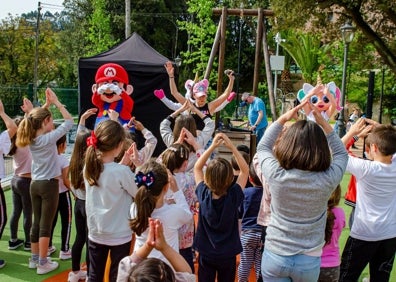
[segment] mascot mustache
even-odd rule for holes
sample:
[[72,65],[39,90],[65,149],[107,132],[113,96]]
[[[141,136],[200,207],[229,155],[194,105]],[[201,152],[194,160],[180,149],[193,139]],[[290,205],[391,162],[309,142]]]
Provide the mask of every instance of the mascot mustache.
[[118,95],[120,95],[122,92],[124,90],[117,85],[112,83],[107,83],[102,85],[97,89],[98,94],[110,94],[109,91]]

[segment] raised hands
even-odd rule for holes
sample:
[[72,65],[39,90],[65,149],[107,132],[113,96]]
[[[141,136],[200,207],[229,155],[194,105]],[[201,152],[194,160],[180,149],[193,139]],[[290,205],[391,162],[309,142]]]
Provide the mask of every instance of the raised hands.
[[91,116],[95,115],[97,113],[98,109],[96,108],[91,108],[87,110],[81,115],[79,123],[80,125],[85,126],[86,119],[87,119]]
[[165,248],[169,246],[166,241],[163,232],[163,226],[160,220],[159,219],[149,218],[149,231],[146,243],[150,246],[160,251],[164,250]]
[[141,131],[145,128],[143,124],[134,117],[132,117],[128,123],[127,127],[130,128],[134,126],[137,130]]
[[310,103],[307,98],[298,105],[294,107],[282,115],[278,118],[278,122],[282,124],[283,125],[288,121],[292,120],[293,119],[298,119],[298,114],[299,110],[309,107],[312,111],[312,106],[311,108]]
[[175,143],[177,143],[181,144],[185,142],[189,144],[193,147],[196,152],[200,147],[195,137],[190,131],[185,128],[182,128],[178,139],[177,139]]
[[174,76],[174,68],[172,62],[168,61],[167,61],[164,66],[170,78],[173,78]]
[[23,99],[23,103],[20,107],[25,114],[31,113],[29,112],[34,108],[33,104],[29,99],[25,98]]

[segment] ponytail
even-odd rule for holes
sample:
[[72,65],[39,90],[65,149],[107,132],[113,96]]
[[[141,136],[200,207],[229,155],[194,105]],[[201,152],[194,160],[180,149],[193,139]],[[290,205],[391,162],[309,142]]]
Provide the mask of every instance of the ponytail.
[[139,188],[134,200],[136,211],[135,217],[130,220],[130,228],[139,236],[148,228],[149,222],[148,220],[155,208],[157,201],[163,190],[168,183],[168,176],[166,168],[152,159],[141,167],[139,172],[136,173],[135,182]]

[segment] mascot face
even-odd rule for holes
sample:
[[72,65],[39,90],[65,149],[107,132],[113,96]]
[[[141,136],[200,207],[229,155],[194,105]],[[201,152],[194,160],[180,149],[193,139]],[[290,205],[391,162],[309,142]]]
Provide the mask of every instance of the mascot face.
[[109,103],[112,103],[121,100],[121,93],[125,91],[130,95],[133,90],[132,85],[128,85],[129,81],[128,74],[125,69],[121,66],[113,63],[109,63],[101,66],[97,71],[95,78],[96,85],[95,83],[92,88],[93,93],[99,94],[102,101]]
[[327,111],[329,108],[331,104],[330,105],[330,100],[323,91],[322,91],[314,95],[310,98],[310,102],[315,106],[321,111]]

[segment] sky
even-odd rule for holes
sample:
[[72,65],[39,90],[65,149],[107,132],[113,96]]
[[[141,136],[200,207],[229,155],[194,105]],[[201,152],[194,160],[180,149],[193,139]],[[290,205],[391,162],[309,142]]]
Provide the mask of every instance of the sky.
[[[9,12],[13,17],[26,13],[37,10],[39,1],[31,0],[1,0],[0,21],[6,18]],[[40,1],[42,9],[41,12],[49,11],[53,13],[62,11],[62,6],[63,0],[43,0],[45,1]]]

